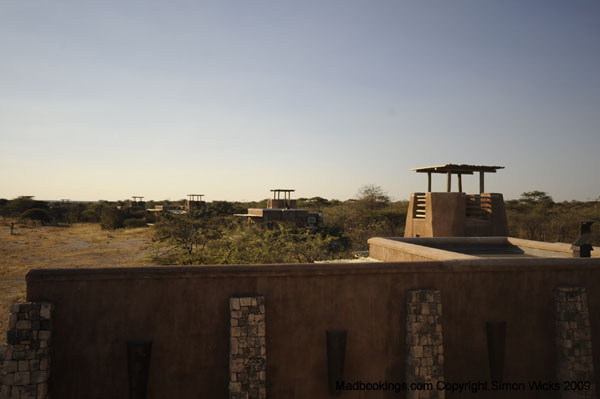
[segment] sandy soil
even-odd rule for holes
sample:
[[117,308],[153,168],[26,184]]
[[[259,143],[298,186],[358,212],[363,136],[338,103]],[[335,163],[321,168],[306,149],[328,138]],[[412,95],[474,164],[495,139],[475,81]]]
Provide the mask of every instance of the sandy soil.
[[117,267],[126,267],[150,265],[149,252],[151,241],[151,229],[142,228],[112,231],[104,231],[96,224],[77,224],[70,227],[29,227],[19,224],[15,224],[14,235],[10,234],[10,224],[0,224],[0,346],[4,343],[8,319],[8,308],[11,303],[25,300],[25,275],[30,269],[41,268]]

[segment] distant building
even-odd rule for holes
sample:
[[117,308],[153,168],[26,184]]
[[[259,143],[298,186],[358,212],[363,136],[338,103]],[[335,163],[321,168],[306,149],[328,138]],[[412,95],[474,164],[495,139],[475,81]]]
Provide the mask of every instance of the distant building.
[[206,209],[206,205],[205,201],[202,201],[203,194],[188,194],[188,198],[184,203],[184,209],[187,213],[191,210],[202,210],[202,211]]
[[146,202],[142,200],[145,197],[139,196],[132,196],[133,200],[129,203],[129,208],[132,210],[145,210],[146,208]]
[[293,223],[298,227],[312,227],[321,224],[322,220],[322,214],[315,212],[310,212],[304,209],[296,209],[297,201],[291,198],[291,193],[295,191],[294,189],[272,189],[273,194],[273,198],[268,200],[267,204],[267,208],[249,208],[247,214],[235,214],[235,216],[246,217],[250,223],[260,223],[258,224],[273,222]]
[[180,215],[183,214],[187,213],[185,210],[181,209],[181,207],[177,205],[155,205],[155,207],[151,209],[146,209],[147,212],[151,213],[156,215],[165,212],[167,212]]
[[184,201],[183,205],[155,205],[153,209],[147,209],[147,211],[156,215],[164,212],[168,212],[174,214],[180,215],[185,214],[193,210],[197,210],[202,211],[206,210],[206,205],[205,201],[201,201],[204,194],[188,194],[188,199]]

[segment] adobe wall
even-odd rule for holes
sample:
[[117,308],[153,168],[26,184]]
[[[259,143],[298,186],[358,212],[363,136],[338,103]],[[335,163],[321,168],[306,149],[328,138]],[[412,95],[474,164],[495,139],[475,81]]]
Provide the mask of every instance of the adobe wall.
[[[466,215],[468,195],[460,192],[429,192],[425,193],[415,193],[411,194],[406,223],[404,237],[466,237],[503,236],[508,235],[508,227],[505,208],[502,194],[496,193],[482,193],[479,197],[488,199],[489,205],[484,206],[488,219],[484,220]],[[424,195],[426,199],[424,218],[417,218],[416,206],[417,194]]]
[[261,209],[257,208],[250,208],[248,211],[248,215],[254,215],[254,217],[250,219],[257,223],[270,222],[293,222],[299,227],[303,227],[307,225],[309,213],[307,210],[299,209],[273,209],[265,208]]
[[465,231],[466,197],[464,193],[442,193],[432,192],[427,194],[427,203],[426,207],[428,215],[431,215],[431,221],[433,236],[446,237],[465,236]]
[[405,237],[440,237],[465,236],[465,197],[464,193],[430,192],[425,193],[426,202],[425,209],[426,209],[425,218],[417,218],[415,213],[416,199],[415,193],[411,194],[405,229]]
[[[428,261],[439,260],[478,259],[477,257],[470,255],[429,247],[415,243],[400,241],[391,238],[373,237],[368,240],[369,248],[369,257],[386,262],[397,262]],[[417,240],[426,240],[429,238],[417,238]]]
[[268,199],[267,204],[267,208],[280,208],[287,209],[285,208],[293,209],[297,208],[297,200],[295,199],[290,200],[282,199]]
[[[444,380],[450,382],[489,379],[486,321],[506,321],[506,347],[504,380],[556,380],[555,291],[558,286],[580,286],[586,289],[595,371],[600,369],[600,259],[538,259],[505,259],[457,260],[443,262],[245,266],[209,266],[113,269],[32,270],[27,276],[27,301],[48,301],[54,303],[52,372],[50,395],[56,398],[128,398],[127,341],[152,342],[147,398],[228,398],[230,382],[230,331],[232,327],[231,298],[264,297],[264,316],[266,336],[266,394],[268,398],[329,398],[326,330],[347,330],[344,370],[345,381],[384,382],[404,382],[407,375],[407,297],[412,289],[430,289],[439,291],[443,312],[443,336]],[[346,391],[341,396],[349,398],[404,398],[406,393]],[[559,395],[548,391],[517,391],[501,397],[522,398],[551,398]],[[491,398],[499,395],[480,393],[473,398]],[[445,398],[458,397],[446,392]]]

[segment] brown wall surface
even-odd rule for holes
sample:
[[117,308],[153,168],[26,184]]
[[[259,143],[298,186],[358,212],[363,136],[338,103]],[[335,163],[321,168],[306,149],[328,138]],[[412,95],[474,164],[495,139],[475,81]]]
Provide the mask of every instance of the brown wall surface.
[[427,212],[431,217],[432,231],[434,237],[452,237],[465,235],[465,223],[466,207],[465,194],[461,193],[442,193],[432,192],[427,194]]
[[430,194],[420,193],[412,193],[411,196],[407,213],[404,237],[414,237],[418,236],[431,237],[433,236],[431,221],[431,210],[430,201],[427,197],[426,208],[426,218],[416,218],[416,198],[418,194]]
[[[426,193],[412,193],[408,210],[404,237],[465,237],[504,236],[508,235],[508,228],[504,203],[502,194],[496,193],[482,193],[481,198],[490,198],[489,220],[483,220],[466,216],[466,204],[468,196],[464,193],[454,192],[430,192]],[[416,194],[425,194],[426,200],[426,211],[425,218],[416,218]]]
[[505,206],[502,193],[488,193],[486,194],[482,194],[490,197],[492,206],[491,223],[491,229],[490,236],[506,236],[509,234]]
[[[406,293],[409,289],[432,288],[441,290],[443,309],[443,333],[446,382],[488,379],[488,367],[485,321],[507,321],[504,381],[555,380],[555,355],[553,299],[554,289],[561,285],[579,285],[587,288],[596,374],[600,368],[600,259],[537,259],[457,260],[443,262],[243,266],[211,266],[111,269],[31,270],[27,276],[27,300],[54,302],[53,346],[51,396],[57,398],[128,398],[126,341],[153,341],[147,398],[228,398],[229,297],[264,295],[267,344],[267,394],[269,398],[328,398],[326,343],[326,329],[348,329],[345,371],[346,382],[404,381]],[[380,392],[344,392],[343,398],[403,398],[404,394]],[[526,391],[499,397],[534,398],[557,398],[557,393]],[[460,397],[491,398],[489,394],[467,395],[446,394],[446,398]]]

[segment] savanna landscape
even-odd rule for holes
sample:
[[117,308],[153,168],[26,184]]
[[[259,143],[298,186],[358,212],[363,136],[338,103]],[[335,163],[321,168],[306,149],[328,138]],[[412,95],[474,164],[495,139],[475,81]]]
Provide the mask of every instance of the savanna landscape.
[[[304,228],[282,224],[265,226],[248,224],[246,219],[232,216],[249,208],[266,206],[266,200],[245,203],[221,201],[208,202],[202,210],[177,215],[168,213],[158,218],[143,210],[131,210],[128,201],[109,202],[69,203],[38,201],[30,197],[0,200],[0,297],[0,336],[6,333],[9,304],[25,300],[25,276],[31,268],[94,268],[160,265],[242,264],[259,263],[307,263],[326,260],[346,259],[365,254],[368,249],[367,239],[376,236],[403,236],[408,201],[393,201],[380,186],[368,185],[359,189],[356,198],[344,201],[330,200],[319,197],[298,199],[298,207],[321,213],[324,221],[318,227]],[[599,201],[574,201],[554,202],[549,194],[539,191],[522,193],[519,199],[505,201],[510,235],[521,238],[552,242],[571,242],[578,238],[580,221],[599,221]],[[149,209],[157,205],[180,206],[184,201],[158,201],[145,204]],[[600,241],[599,228],[592,228],[592,240],[596,246]]]

